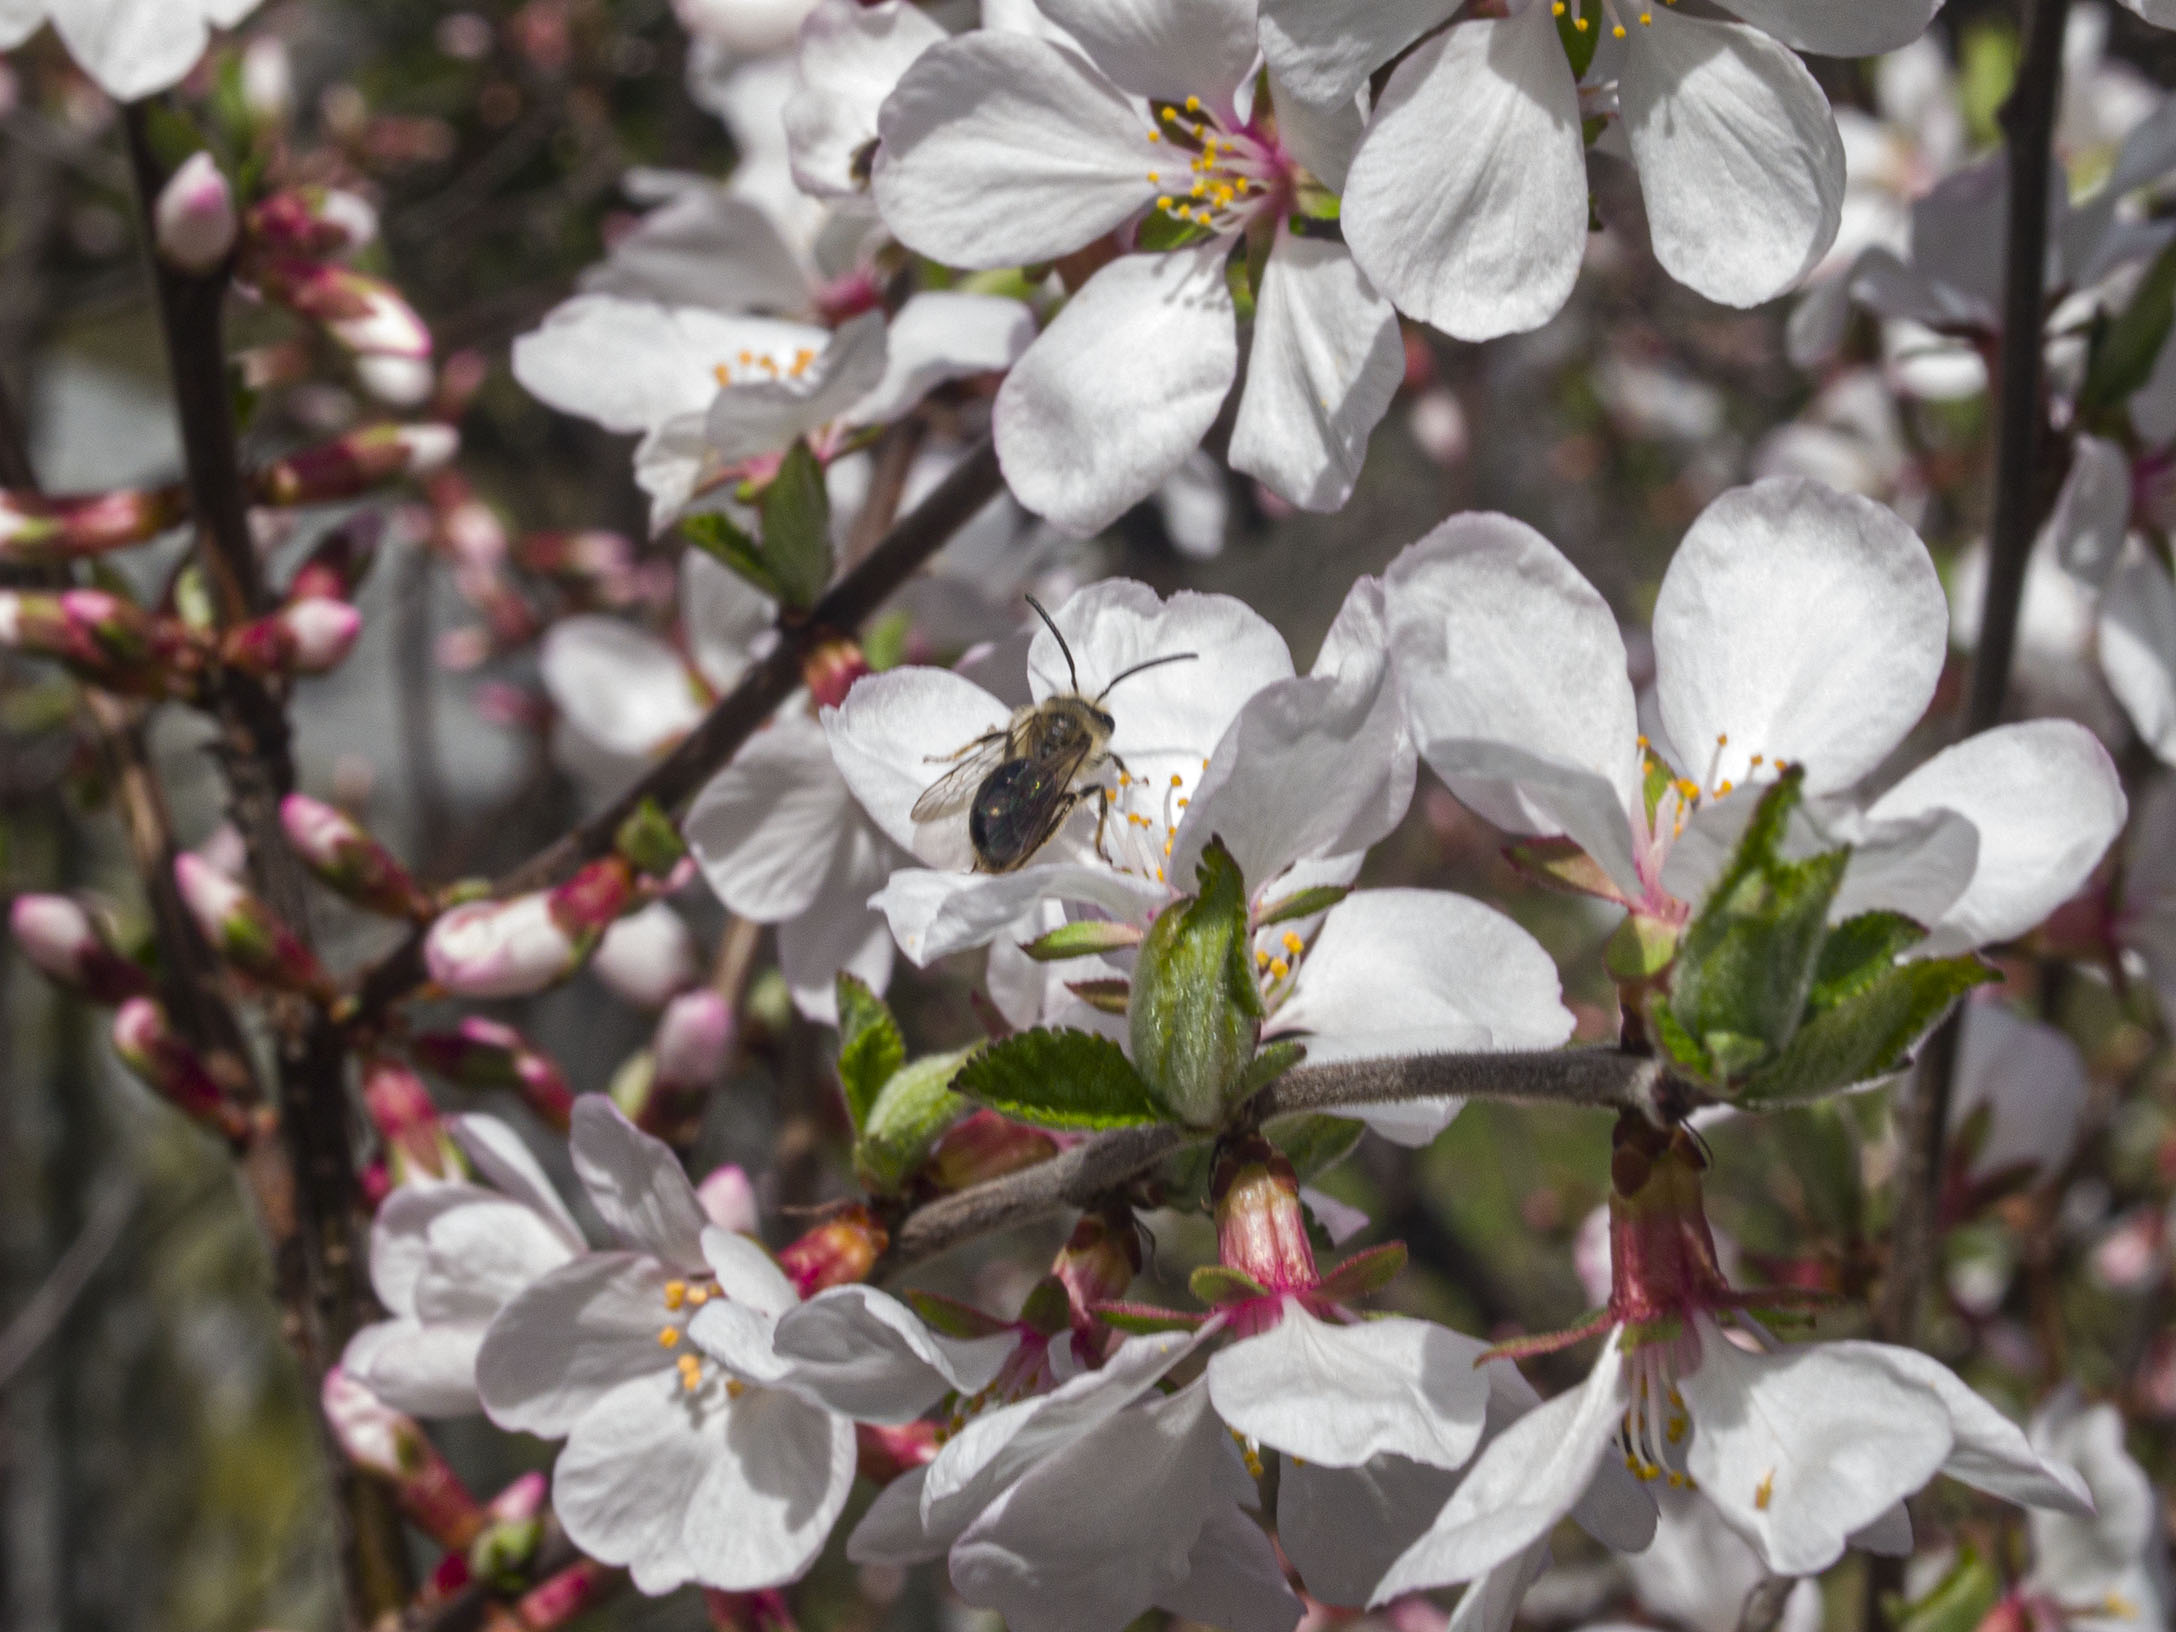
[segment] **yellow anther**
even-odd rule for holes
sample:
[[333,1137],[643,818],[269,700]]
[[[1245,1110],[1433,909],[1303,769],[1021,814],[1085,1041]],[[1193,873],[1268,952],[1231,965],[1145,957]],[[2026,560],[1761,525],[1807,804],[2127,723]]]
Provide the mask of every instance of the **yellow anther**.
[[1652,22],[1652,14],[1648,12],[1644,12],[1639,15],[1639,20],[1643,26],[1651,26]]
[[1718,783],[1717,791],[1719,795],[1726,796],[1734,791],[1734,783],[1727,778]]
[[1187,808],[1190,804],[1190,799],[1186,797],[1181,797],[1176,803],[1177,808],[1183,810]]
[[1121,772],[1119,778],[1119,785],[1122,787],[1130,786],[1132,780],[1129,773]]
[[669,1310],[679,1310],[686,1298],[689,1289],[684,1281],[674,1280],[666,1282],[663,1291],[664,1304]]
[[700,1307],[708,1301],[713,1294],[709,1289],[698,1286],[689,1289],[686,1296],[686,1301],[690,1307]]
[[751,366],[755,360],[752,352],[745,349],[739,353],[738,361],[742,367]]
[[726,1383],[726,1389],[729,1400],[737,1400],[747,1392],[747,1385],[736,1379],[728,1379]]
[[1190,113],[1196,113],[1200,111],[1201,104],[1199,97],[1190,95],[1186,100],[1185,105],[1186,111]]
[[1258,968],[1267,966],[1270,960],[1270,955],[1267,950],[1257,949],[1255,953],[1255,958]]
[[1718,747],[1727,747],[1729,739],[1726,733],[1718,733],[1717,742]]
[[796,350],[790,371],[795,378],[801,376],[817,356],[813,349],[801,348]]
[[1552,9],[1552,16],[1561,17],[1565,14],[1567,8],[1564,0],[1555,0]]
[[1288,954],[1294,958],[1298,957],[1304,948],[1304,942],[1294,931],[1287,930],[1281,938],[1282,944]]
[[1165,871],[1162,867],[1156,867],[1155,874],[1156,879],[1159,883],[1166,882]]
[[[1583,16],[1574,21],[1575,30],[1583,34],[1587,32],[1589,25],[1588,20]],[[1642,1477],[1647,1477],[1643,1472]]]
[[1170,778],[1170,784],[1174,789],[1183,786],[1183,777],[1179,774],[1174,773]]
[[728,387],[733,383],[728,365],[718,364],[713,371],[715,380],[721,388]]
[[1147,139],[1152,142],[1160,142],[1162,139],[1162,132],[1152,127],[1147,133]]
[[1754,1497],[1754,1504],[1757,1510],[1765,1512],[1770,1506],[1773,1495],[1775,1476],[1774,1470],[1770,1470],[1762,1479],[1756,1489]]
[[1749,764],[1756,769],[1764,763],[1764,755],[1756,754],[1751,757]]
[[1269,971],[1273,979],[1282,981],[1290,972],[1290,966],[1284,958],[1278,957],[1271,960],[1269,966]]
[[1668,1475],[1668,1483],[1671,1489],[1682,1489],[1684,1484],[1684,1476],[1673,1470]]
[[[1621,24],[1613,26],[1613,36],[1618,39],[1622,39],[1626,37],[1627,31]],[[1673,1475],[1673,1483],[1676,1476]]]
[[657,1340],[662,1347],[669,1349],[677,1346],[681,1339],[681,1333],[678,1328],[668,1326],[659,1331]]
[[1169,195],[1157,197],[1156,207],[1159,211],[1168,212],[1172,209],[1173,202]]
[[1683,1441],[1687,1428],[1687,1419],[1680,1417],[1673,1417],[1666,1426],[1666,1438],[1669,1443],[1674,1445]]
[[1636,737],[1636,746],[1643,750],[1647,750],[1650,746],[1649,739],[1643,734]]
[[1161,117],[1167,121],[1176,123],[1178,118],[1177,109],[1167,106],[1161,110]]

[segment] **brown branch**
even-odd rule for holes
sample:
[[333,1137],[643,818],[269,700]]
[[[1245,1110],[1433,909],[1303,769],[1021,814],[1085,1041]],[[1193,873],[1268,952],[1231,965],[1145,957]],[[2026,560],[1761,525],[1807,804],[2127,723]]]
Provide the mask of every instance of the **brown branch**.
[[[505,897],[549,887],[610,850],[619,827],[646,800],[676,814],[802,684],[803,665],[810,652],[833,633],[854,631],[1003,487],[994,448],[985,442],[966,458],[801,620],[783,625],[778,642],[667,756],[601,811],[497,881],[493,893]],[[360,985],[356,1024],[373,1026],[391,1006],[421,985],[424,975],[421,931],[364,974]]]
[[[2039,465],[2045,418],[2043,363],[2051,164],[2069,0],[2025,0],[2024,50],[2015,88],[2001,115],[2007,143],[2008,186],[2003,323],[1999,352],[1997,457],[1989,565],[1965,722],[1967,734],[1984,730],[2001,720],[2007,698],[2027,562],[2047,508]],[[1924,1052],[1905,1111],[1889,1272],[1876,1313],[1877,1327],[1890,1342],[1912,1343],[1940,1247],[1940,1206],[1961,1012],[1943,1023]]]
[[[250,1167],[272,1243],[285,1326],[314,1393],[363,1316],[364,1301],[355,1241],[359,1197],[350,1142],[345,1039],[320,1006],[282,995],[269,1001],[278,1062],[278,1162],[269,1147],[251,1151]],[[179,271],[158,256],[153,209],[167,179],[151,147],[146,105],[126,109],[128,149],[165,338],[197,536],[196,554],[223,628],[263,615],[275,602],[255,552],[227,367],[224,331],[228,268],[197,276]],[[278,804],[295,787],[289,726],[282,692],[232,670],[215,673],[209,688],[232,817],[247,846],[253,886],[279,916],[307,941],[309,910],[305,872],[284,837]],[[407,1599],[406,1551],[391,1502],[353,1474],[328,1437],[350,1625],[366,1627]]]
[[[1703,1098],[1694,1086],[1671,1074],[1661,1062],[1606,1047],[1514,1053],[1436,1055],[1296,1067],[1268,1087],[1247,1108],[1256,1120],[1445,1097],[1635,1110],[1650,1116],[1681,1114]],[[1065,1209],[1083,1207],[1141,1177],[1171,1152],[1212,1136],[1172,1125],[1117,1129],[1075,1146],[1049,1161],[918,1208],[895,1229],[884,1268],[894,1271],[975,1238]]]

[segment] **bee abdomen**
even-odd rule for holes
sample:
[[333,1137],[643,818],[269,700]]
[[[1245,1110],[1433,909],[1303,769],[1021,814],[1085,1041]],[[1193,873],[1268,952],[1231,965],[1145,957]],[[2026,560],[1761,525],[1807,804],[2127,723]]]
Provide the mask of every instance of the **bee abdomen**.
[[991,773],[978,791],[969,811],[969,838],[982,869],[992,872],[1011,871],[1030,857],[1050,835],[1070,803],[1066,781],[1044,765],[1025,758],[1007,761]]

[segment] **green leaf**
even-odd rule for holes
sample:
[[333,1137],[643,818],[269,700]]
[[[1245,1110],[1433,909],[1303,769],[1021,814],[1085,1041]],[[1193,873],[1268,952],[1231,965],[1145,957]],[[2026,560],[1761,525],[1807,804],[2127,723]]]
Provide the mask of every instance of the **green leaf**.
[[1713,1072],[1727,1081],[1755,1067],[1788,1044],[1803,1017],[1825,935],[1827,910],[1842,880],[1849,853],[1844,847],[1799,861],[1784,860],[1780,847],[1802,791],[1803,771],[1796,766],[1766,791],[1721,876],[1680,940],[1668,1005],[1671,1016],[1708,1057]]
[[1159,1099],[1178,1120],[1202,1129],[1219,1125],[1254,1059],[1264,1010],[1253,968],[1246,888],[1239,869],[1220,841],[1212,839],[1197,869],[1198,894],[1165,907],[1145,936],[1137,959],[1129,1017],[1133,1060]]
[[726,515],[715,511],[683,516],[677,525],[688,541],[773,599],[784,599],[779,584],[756,541]]
[[1021,943],[1021,950],[1031,959],[1041,962],[1058,961],[1128,949],[1139,944],[1142,932],[1132,926],[1108,920],[1086,920],[1061,926],[1028,943]]
[[1123,978],[1110,978],[1067,983],[1067,989],[1096,1011],[1124,1018],[1129,1010],[1131,983]]
[[1405,1267],[1409,1255],[1403,1242],[1390,1242],[1354,1254],[1325,1276],[1319,1290],[1324,1296],[1341,1303],[1350,1302],[1379,1290],[1390,1283]]
[[1999,973],[1974,956],[1897,964],[1805,1023],[1779,1057],[1749,1078],[1739,1096],[1743,1102],[1773,1104],[1804,1101],[1870,1081],[1899,1068],[1911,1049],[1960,997],[1976,986],[2000,978]]
[[1504,846],[1504,856],[1516,870],[1532,881],[1553,889],[1622,903],[1623,893],[1600,865],[1592,860],[1572,839],[1559,837],[1526,839]]
[[922,1058],[898,1069],[883,1086],[870,1110],[854,1154],[856,1176],[866,1189],[877,1195],[896,1194],[914,1178],[936,1141],[971,1109],[950,1087],[973,1049]]
[[1900,1632],[1971,1632],[1983,1625],[2002,1597],[2002,1580],[1995,1567],[1968,1544],[1961,1548],[1955,1563],[1930,1591],[1898,1612],[1892,1604],[1885,1619]]
[[1321,1114],[1309,1114],[1280,1119],[1269,1124],[1265,1131],[1274,1146],[1291,1163],[1299,1180],[1305,1184],[1345,1159],[1358,1144],[1366,1125],[1354,1120]]
[[1316,886],[1302,889],[1268,904],[1254,921],[1257,929],[1285,922],[1311,917],[1335,907],[1350,893],[1350,886]]
[[1926,931],[1910,918],[1891,912],[1868,912],[1849,919],[1831,929],[1821,950],[1808,1003],[1808,1015],[1827,1009],[1866,988],[1893,967],[1900,954],[1924,938]]
[[1999,116],[2015,85],[2021,51],[2016,29],[2005,19],[1981,20],[1963,29],[1959,40],[1960,98],[1973,145],[1980,148],[2000,143],[2004,136]]
[[1046,1128],[1089,1131],[1166,1121],[1168,1116],[1118,1045],[1107,1038],[1076,1030],[1038,1028],[992,1044],[973,1056],[953,1081],[956,1091],[1019,1121]]
[[918,1289],[908,1289],[899,1294],[924,1323],[945,1336],[964,1339],[973,1339],[991,1336],[1009,1329],[1010,1324],[971,1305],[945,1295]]
[[1133,1335],[1151,1335],[1170,1332],[1191,1332],[1201,1328],[1207,1317],[1202,1314],[1163,1309],[1156,1306],[1118,1302],[1103,1302],[1093,1306],[1098,1319],[1118,1330]]
[[1575,79],[1583,79],[1596,53],[1602,30],[1602,0],[1571,0],[1556,19],[1558,31]]
[[1622,920],[1605,945],[1604,958],[1609,974],[1618,981],[1635,983],[1653,978],[1667,968],[1677,952],[1680,934],[1675,926],[1639,913],[1632,913]]
[[1246,239],[1241,238],[1226,262],[1226,282],[1234,303],[1235,314],[1239,323],[1251,322],[1255,312],[1265,257],[1259,260],[1253,253]]
[[1142,221],[1136,237],[1136,248],[1144,252],[1158,252],[1174,250],[1210,237],[1211,229],[1193,220],[1184,218],[1163,209],[1155,209]]
[[1268,1289],[1241,1271],[1221,1265],[1203,1265],[1194,1270],[1189,1279],[1189,1290],[1198,1301],[1213,1306],[1228,1304],[1268,1296]]
[[839,1074],[852,1124],[858,1133],[863,1130],[885,1084],[903,1067],[906,1055],[904,1040],[888,1007],[863,981],[843,971],[837,978],[836,993],[840,1035]]
[[1305,1046],[1297,1041],[1279,1040],[1262,1046],[1242,1074],[1232,1101],[1233,1106],[1241,1104],[1282,1075],[1304,1061],[1306,1054]]
[[2176,244],[2171,244],[2155,259],[2124,310],[2095,334],[2079,402],[2079,415],[2090,420],[2118,408],[2146,383],[2176,323]]
[[659,878],[669,875],[688,853],[677,830],[654,798],[645,797],[616,830],[614,848],[619,855],[641,872]]
[[829,506],[822,467],[804,440],[797,440],[784,458],[777,473],[762,495],[761,510],[763,527],[762,556],[777,585],[777,598],[788,607],[803,611],[813,606],[829,584],[833,569]]

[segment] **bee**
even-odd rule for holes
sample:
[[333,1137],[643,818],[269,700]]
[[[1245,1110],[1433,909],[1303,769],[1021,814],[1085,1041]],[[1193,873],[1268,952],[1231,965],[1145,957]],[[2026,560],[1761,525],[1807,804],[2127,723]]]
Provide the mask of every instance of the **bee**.
[[910,812],[914,821],[933,821],[966,809],[976,871],[1001,874],[1021,867],[1053,836],[1076,807],[1093,794],[1099,802],[1095,844],[1100,855],[1111,796],[1108,788],[1090,781],[1107,763],[1124,773],[1125,765],[1109,748],[1116,721],[1101,705],[1117,683],[1151,668],[1199,657],[1191,651],[1149,659],[1118,674],[1093,699],[1082,694],[1071,650],[1047,611],[1031,596],[1026,599],[1056,639],[1067,665],[1072,690],[1017,709],[1005,727],[984,734],[949,756],[932,756],[930,763],[960,762],[923,793]]

